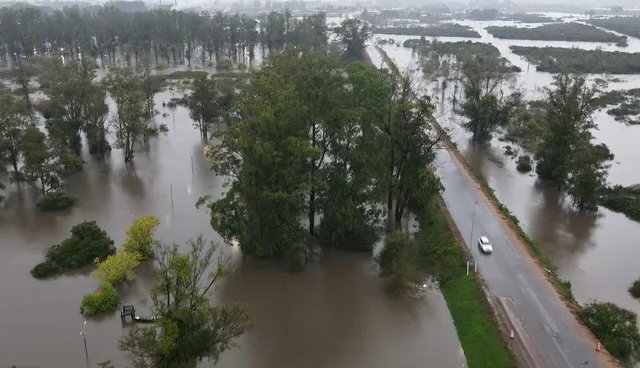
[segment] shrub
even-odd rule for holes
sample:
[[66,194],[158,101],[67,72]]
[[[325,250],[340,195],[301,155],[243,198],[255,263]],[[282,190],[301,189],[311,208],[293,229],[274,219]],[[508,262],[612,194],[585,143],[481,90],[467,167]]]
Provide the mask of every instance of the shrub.
[[378,259],[382,275],[389,277],[391,289],[395,291],[401,291],[406,289],[415,273],[410,254],[411,252],[412,242],[405,233],[395,232],[387,236],[384,247],[380,254]]
[[46,252],[45,261],[35,266],[31,272],[34,277],[38,278],[42,278],[69,271],[93,264],[95,259],[104,260],[110,255],[115,253],[115,248],[113,242],[103,230],[94,221],[81,223],[73,227],[71,231],[72,236],[64,240],[59,244],[51,246]]
[[317,237],[320,245],[354,251],[371,251],[373,245],[379,237],[379,233],[376,227],[375,217],[376,213],[356,205],[354,202],[338,194],[331,200],[327,200],[323,207],[323,217],[317,232]]
[[81,306],[84,314],[89,315],[95,315],[95,314],[112,312],[117,310],[119,301],[115,290],[113,286],[107,283],[104,283],[92,293],[88,294],[83,297]]
[[160,132],[168,132],[169,130],[168,126],[166,125],[168,124],[163,123],[161,124],[160,124],[158,129],[159,129]]
[[50,211],[61,210],[66,209],[72,207],[75,203],[75,199],[71,197],[65,192],[61,190],[57,190],[45,194],[36,204],[36,207],[41,211]]
[[520,156],[517,161],[517,169],[518,171],[523,173],[530,172],[532,169],[532,164],[531,157],[527,155],[523,156]]
[[219,61],[216,67],[217,70],[227,71],[233,69],[233,62],[229,59],[226,59]]
[[598,203],[612,210],[623,213],[628,217],[636,221],[640,221],[640,186],[633,186],[625,187],[617,185],[613,187],[609,187],[604,190]]
[[628,290],[631,295],[635,298],[640,298],[640,279],[637,279]]
[[141,256],[141,260],[145,260],[151,258],[153,255],[153,248],[155,241],[154,236],[157,228],[160,222],[156,216],[142,216],[135,220],[133,224],[126,230],[126,236],[122,248],[125,251],[133,253],[137,253]]
[[180,71],[175,71],[167,74],[166,77],[168,79],[196,79],[205,77],[209,74],[205,71],[199,70],[184,70]]
[[97,260],[96,264],[98,267],[93,276],[98,280],[113,285],[123,282],[129,279],[133,276],[133,271],[140,263],[140,255],[137,253],[133,253],[125,251],[118,251],[115,255],[111,255],[101,262]]
[[579,312],[580,316],[591,330],[613,356],[619,359],[627,362],[638,353],[640,346],[640,334],[637,327],[637,316],[634,312],[622,308],[612,303],[605,303],[593,302],[584,306]]

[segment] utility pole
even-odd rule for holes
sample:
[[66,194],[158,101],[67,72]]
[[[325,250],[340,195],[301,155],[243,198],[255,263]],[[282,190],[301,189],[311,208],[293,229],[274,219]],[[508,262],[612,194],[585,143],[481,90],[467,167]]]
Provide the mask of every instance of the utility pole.
[[476,208],[478,203],[477,199],[474,203],[473,210],[472,221],[471,228],[471,232],[469,242],[469,249],[471,252],[471,248],[473,241],[473,235],[475,219]]
[[87,321],[85,320],[83,324],[82,330],[80,334],[83,336],[84,344],[85,354],[87,361],[87,363],[89,358],[88,355],[87,345],[86,336],[86,329]]

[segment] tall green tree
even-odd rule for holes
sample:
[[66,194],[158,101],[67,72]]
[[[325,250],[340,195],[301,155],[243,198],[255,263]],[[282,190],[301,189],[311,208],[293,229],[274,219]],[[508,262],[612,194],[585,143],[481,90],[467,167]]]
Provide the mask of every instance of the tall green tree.
[[602,144],[594,145],[586,142],[575,147],[575,152],[571,155],[571,159],[570,163],[571,169],[567,182],[567,192],[571,197],[573,205],[579,209],[596,210],[601,195],[603,190],[606,186],[609,165],[606,163],[615,158],[606,145]]
[[379,85],[374,95],[378,100],[374,105],[382,107],[376,111],[376,124],[383,135],[382,142],[384,148],[386,165],[385,174],[382,179],[385,186],[387,211],[387,232],[401,230],[402,219],[413,208],[424,207],[437,195],[441,188],[439,183],[433,174],[436,156],[435,151],[441,137],[433,131],[429,123],[434,107],[429,96],[416,94],[416,90],[410,71],[401,72],[385,52],[379,49],[390,70],[383,72],[384,83]]
[[[144,65],[138,68],[137,72],[140,83],[140,89],[143,93],[145,98],[146,115],[149,122],[156,114],[154,99],[155,95],[163,89],[164,78],[160,75],[153,74],[149,63],[145,63]],[[145,133],[145,140],[147,137],[146,130]]]
[[107,90],[113,98],[116,104],[118,110],[114,128],[116,137],[115,146],[124,150],[124,156],[125,162],[132,161],[135,155],[135,150],[136,144],[143,138],[148,126],[149,121],[147,100],[144,93],[141,89],[141,84],[140,80],[134,71],[130,68],[111,68],[104,82]]
[[520,94],[516,92],[503,98],[502,84],[513,76],[503,60],[496,56],[473,56],[465,60],[462,67],[465,99],[461,107],[461,114],[469,120],[462,125],[472,133],[473,141],[486,141],[490,140],[494,131],[500,126],[504,126],[508,123],[513,110],[520,104]]
[[195,368],[202,360],[207,359],[216,363],[223,352],[231,348],[237,338],[250,328],[250,318],[247,309],[237,304],[221,305],[213,305],[209,293],[217,282],[227,273],[228,265],[220,262],[216,264],[213,259],[217,245],[200,237],[187,241],[187,254],[178,253],[178,245],[172,247],[160,246],[156,252],[156,266],[158,281],[152,291],[151,298],[153,302],[152,313],[159,319],[155,326],[147,327],[133,326],[126,335],[121,338],[119,345],[121,350],[125,351],[133,367],[162,367]]
[[365,60],[365,50],[366,42],[370,39],[372,35],[367,22],[364,21],[357,18],[348,18],[343,20],[340,26],[333,29],[338,38],[344,45],[346,49],[343,56],[346,61]]
[[106,153],[110,151],[111,147],[107,139],[108,129],[106,125],[106,118],[109,112],[109,108],[105,101],[106,95],[106,90],[100,85],[96,84],[89,89],[84,97],[84,131],[86,135],[90,153],[101,159],[105,157]]
[[597,94],[597,86],[588,86],[584,76],[561,74],[556,76],[552,88],[547,89],[547,96],[545,100],[546,111],[542,124],[542,137],[536,157],[537,161],[536,170],[539,177],[552,183],[559,189],[568,191],[574,205],[581,209],[596,209],[598,200],[606,181],[607,173],[607,162],[613,158],[605,144],[594,145],[591,130],[596,128],[592,115],[598,107]]
[[27,128],[31,121],[31,113],[27,104],[23,101],[11,95],[0,95],[0,149],[4,154],[8,163],[12,166],[14,177],[18,175],[21,154],[20,143],[24,130]]
[[31,125],[26,128],[20,141],[20,148],[23,159],[23,164],[20,174],[20,180],[25,182],[38,189],[43,195],[61,186],[61,174],[64,170],[62,164],[47,139],[46,135],[42,132],[34,125]]
[[260,257],[285,257],[292,268],[300,267],[304,260],[307,244],[307,237],[300,221],[305,209],[305,196],[309,188],[308,166],[317,152],[309,143],[309,131],[303,108],[293,85],[271,65],[268,59],[262,69],[255,74],[250,84],[241,92],[235,105],[233,121],[229,129],[221,134],[221,143],[212,149],[215,172],[229,177],[228,190],[223,198],[208,204],[211,214],[211,225],[227,240],[237,239],[244,253]]
[[354,250],[370,250],[373,244],[378,238],[381,213],[379,203],[384,194],[381,184],[385,167],[385,157],[381,137],[375,124],[376,112],[380,108],[374,95],[377,91],[375,87],[384,81],[376,68],[364,63],[356,62],[347,65],[343,91],[337,95],[339,102],[334,107],[338,108],[338,124],[329,125],[330,134],[328,140],[327,161],[322,168],[323,185],[319,187],[319,209],[322,216],[317,235],[318,240],[322,245]]
[[221,104],[221,93],[217,82],[212,78],[203,77],[194,80],[191,86],[192,93],[187,97],[187,104],[189,108],[190,117],[194,120],[194,124],[198,129],[203,139],[207,139],[209,130],[215,123],[219,121],[222,116],[224,107]]
[[22,62],[18,62],[12,69],[12,81],[20,87],[20,91],[25,103],[31,112],[33,110],[31,100],[29,94],[29,90],[30,80],[32,76],[33,72],[29,66]]

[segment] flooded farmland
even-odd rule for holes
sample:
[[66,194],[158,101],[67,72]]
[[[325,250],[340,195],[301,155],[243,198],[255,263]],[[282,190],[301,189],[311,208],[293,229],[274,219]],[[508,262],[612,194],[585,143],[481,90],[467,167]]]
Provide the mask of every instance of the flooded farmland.
[[[222,179],[209,169],[210,164],[203,156],[204,145],[185,107],[165,108],[161,104],[183,93],[169,90],[156,95],[157,123],[166,123],[170,131],[151,138],[148,144],[140,146],[133,163],[128,166],[124,165],[121,151],[115,148],[104,162],[94,161],[85,152],[86,168],[68,179],[67,189],[77,200],[77,205],[68,211],[56,213],[40,213],[35,210],[36,192],[25,186],[10,186],[4,194],[8,197],[0,209],[0,365],[16,365],[46,367],[95,367],[98,362],[110,360],[119,368],[127,364],[116,344],[124,329],[117,312],[98,319],[87,319],[87,362],[81,332],[84,319],[79,309],[82,296],[99,286],[88,270],[45,280],[36,280],[29,273],[30,269],[43,258],[45,249],[67,237],[72,226],[84,220],[95,220],[119,245],[124,237],[124,229],[138,216],[154,213],[161,221],[157,236],[167,243],[181,243],[200,233],[209,239],[220,240],[211,228],[207,214],[193,205],[204,194],[221,195]],[[278,263],[243,260],[237,248],[222,246],[223,251],[232,259],[233,270],[215,292],[215,301],[246,303],[253,314],[254,329],[239,339],[237,347],[225,353],[217,366],[233,368],[266,367],[400,367],[414,367],[420,362],[428,361],[440,367],[462,366],[464,359],[449,312],[440,293],[434,290],[421,300],[389,296],[371,255],[330,252],[320,262],[312,264],[303,272],[291,275]],[[151,266],[143,265],[136,271],[135,280],[119,288],[122,304],[134,304],[141,315],[148,310],[143,304],[154,281]]]

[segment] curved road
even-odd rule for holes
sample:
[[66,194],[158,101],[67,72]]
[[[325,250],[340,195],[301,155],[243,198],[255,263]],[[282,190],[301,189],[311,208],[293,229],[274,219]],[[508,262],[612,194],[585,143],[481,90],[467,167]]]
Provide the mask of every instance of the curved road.
[[[519,341],[526,347],[529,356],[523,357],[529,366],[546,368],[557,367],[567,368],[598,367],[603,360],[597,360],[594,344],[557,294],[522,246],[515,243],[499,216],[489,206],[488,202],[475,183],[448,150],[441,149],[438,154],[438,173],[445,188],[442,196],[446,205],[478,264],[478,270],[490,292],[501,305],[500,307],[507,316]],[[486,235],[492,243],[494,251],[492,255],[482,255],[478,249],[477,240],[480,235]]]

